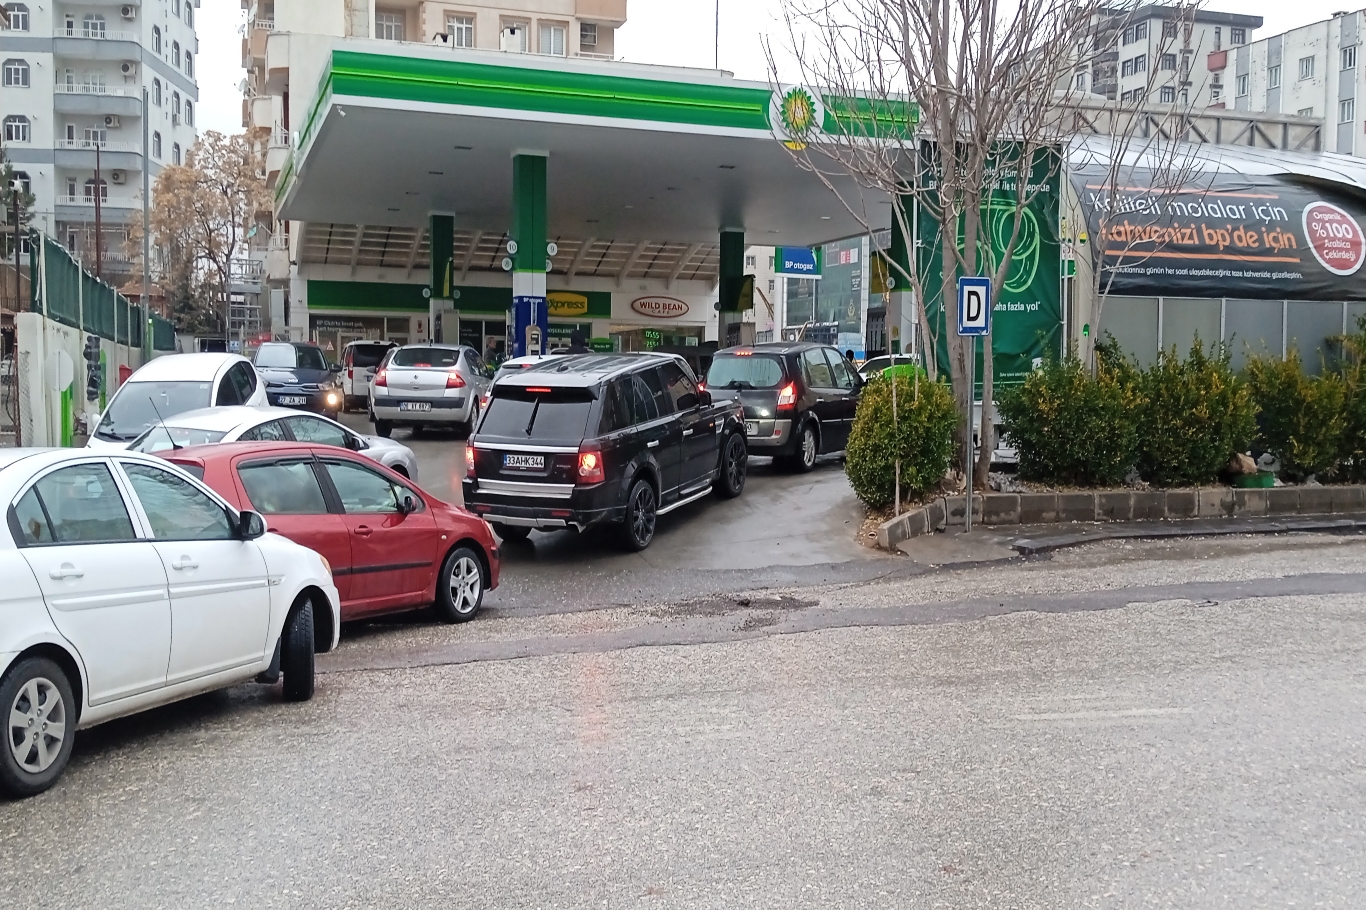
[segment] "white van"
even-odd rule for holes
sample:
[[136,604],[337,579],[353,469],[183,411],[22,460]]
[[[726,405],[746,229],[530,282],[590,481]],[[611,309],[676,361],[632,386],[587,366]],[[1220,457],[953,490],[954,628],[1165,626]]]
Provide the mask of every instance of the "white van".
[[340,362],[342,367],[343,409],[349,411],[365,410],[368,403],[370,386],[376,371],[387,353],[397,347],[397,343],[371,340],[356,340],[346,344]]

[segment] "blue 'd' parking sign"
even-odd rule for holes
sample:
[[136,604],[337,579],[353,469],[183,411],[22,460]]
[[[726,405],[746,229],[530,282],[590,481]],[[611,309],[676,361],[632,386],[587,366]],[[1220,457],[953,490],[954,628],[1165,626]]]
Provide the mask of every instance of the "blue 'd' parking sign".
[[957,282],[958,298],[958,310],[957,331],[960,336],[985,336],[990,334],[992,305],[992,283],[990,278],[980,277],[960,277]]

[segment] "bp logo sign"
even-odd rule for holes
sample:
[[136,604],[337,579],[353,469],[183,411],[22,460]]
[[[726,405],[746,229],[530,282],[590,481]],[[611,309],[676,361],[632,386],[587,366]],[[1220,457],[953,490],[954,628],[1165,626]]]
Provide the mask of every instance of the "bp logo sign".
[[801,148],[812,135],[820,132],[825,114],[825,110],[817,94],[802,86],[791,86],[774,93],[770,107],[770,124],[776,134],[791,148]]

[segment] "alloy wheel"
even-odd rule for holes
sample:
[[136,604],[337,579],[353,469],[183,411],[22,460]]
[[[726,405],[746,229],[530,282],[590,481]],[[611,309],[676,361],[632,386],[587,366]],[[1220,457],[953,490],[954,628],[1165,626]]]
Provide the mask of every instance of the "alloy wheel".
[[803,430],[802,447],[802,461],[805,466],[810,467],[814,465],[817,457],[817,441],[815,433],[809,425]]
[[18,765],[26,772],[36,774],[46,771],[59,757],[66,734],[67,721],[65,704],[59,689],[52,681],[42,677],[35,677],[27,682],[17,693],[10,709],[8,728],[9,747]]
[[460,557],[452,566],[449,581],[449,588],[451,596],[451,603],[456,613],[463,615],[473,612],[479,605],[482,583],[482,570],[471,557]]
[[727,447],[726,465],[727,481],[731,490],[737,490],[744,484],[744,447],[738,437],[733,437]]
[[655,495],[652,487],[647,484],[642,484],[633,502],[631,518],[631,528],[634,539],[643,547],[652,539],[657,519],[655,504]]

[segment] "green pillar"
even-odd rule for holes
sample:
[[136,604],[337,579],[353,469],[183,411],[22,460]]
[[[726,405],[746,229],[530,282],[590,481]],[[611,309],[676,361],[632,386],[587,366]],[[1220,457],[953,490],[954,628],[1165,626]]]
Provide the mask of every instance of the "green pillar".
[[910,255],[914,247],[913,222],[916,214],[912,195],[901,195],[895,204],[905,215],[906,230],[903,230],[902,220],[894,211],[892,217],[888,272],[890,290],[886,318],[891,353],[911,353],[917,351],[916,339],[918,328],[915,316],[915,303],[911,283],[906,276],[915,266]]
[[745,236],[743,231],[722,231],[720,235],[719,266],[719,286],[721,290],[721,312],[740,312],[740,300],[739,287],[744,275]]
[[454,276],[453,269],[454,216],[433,214],[429,216],[430,222],[430,254],[431,298],[443,300],[452,298]]
[[540,275],[540,291],[533,296],[544,296],[544,280],[547,262],[547,160],[544,156],[523,154],[514,156],[513,187],[514,210],[511,236],[517,243],[517,251],[514,255],[514,294],[519,293],[516,289],[516,275]]

